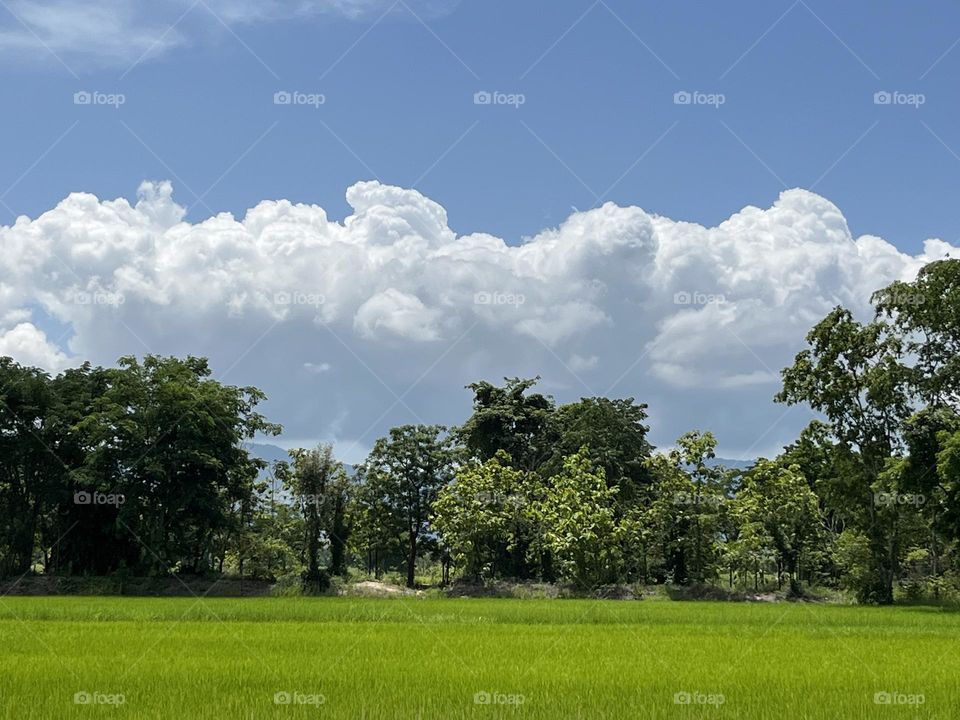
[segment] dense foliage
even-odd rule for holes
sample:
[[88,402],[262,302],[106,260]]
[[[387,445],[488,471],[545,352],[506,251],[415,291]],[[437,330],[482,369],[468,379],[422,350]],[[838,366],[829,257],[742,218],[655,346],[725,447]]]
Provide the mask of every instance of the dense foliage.
[[563,405],[536,391],[537,378],[472,383],[473,413],[458,427],[403,425],[376,442],[367,460],[349,475],[328,446],[291,452],[291,458],[270,468],[279,485],[261,481],[265,463],[249,456],[244,441],[280,431],[255,411],[263,393],[216,382],[202,358],[123,358],[113,370],[83,366],[54,377],[0,358],[0,576],[32,572],[90,575],[125,573],[147,575],[224,572],[268,580],[292,579],[306,589],[324,589],[334,575],[395,573],[410,586],[436,568],[440,582],[506,579],[554,582],[585,588],[631,583],[785,589],[797,596],[813,585],[849,589],[863,602],[891,603],[897,595],[919,600],[957,594],[960,578],[960,260],[945,260],[923,267],[915,281],[896,283],[874,294],[875,316],[867,323],[838,306],[809,331],[806,348],[785,371],[777,402],[806,405],[820,415],[780,455],[738,470],[718,466],[711,432],[687,432],[666,452],[655,452],[648,440],[646,406],[630,398],[585,398]]

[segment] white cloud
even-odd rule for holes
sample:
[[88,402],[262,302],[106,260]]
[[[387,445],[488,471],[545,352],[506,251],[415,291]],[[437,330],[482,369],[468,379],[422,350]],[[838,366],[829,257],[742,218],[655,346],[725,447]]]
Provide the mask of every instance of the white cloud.
[[9,356],[14,358],[22,364],[32,366],[41,367],[55,373],[69,365],[68,357],[58,348],[49,342],[44,332],[36,328],[33,324],[24,322],[16,325],[11,329],[5,332],[0,332],[0,356]]
[[585,357],[575,353],[570,358],[567,363],[567,366],[574,372],[584,372],[595,369],[599,362],[599,358],[595,355]]
[[[223,31],[223,25],[234,26],[329,16],[360,20],[376,17],[391,9],[398,13],[406,11],[391,0],[208,0],[198,3],[193,0],[156,0],[150,3],[139,0],[8,0],[0,17],[0,50],[19,60],[38,58],[53,62],[51,52],[69,64],[83,67],[88,64],[126,67],[133,63],[156,58],[176,48],[193,43],[214,32]],[[430,17],[447,13],[457,4],[457,0],[408,0],[410,6],[420,17]]]
[[328,363],[321,363],[305,362],[302,367],[308,372],[318,374],[329,372],[333,367]]
[[361,336],[368,339],[376,339],[385,335],[384,331],[397,337],[414,341],[432,341],[440,338],[437,322],[441,314],[440,310],[427,308],[419,298],[414,295],[391,288],[387,289],[373,296],[359,307],[354,318],[354,327]]
[[[866,317],[871,292],[893,280],[912,277],[923,263],[958,249],[930,239],[921,254],[911,257],[876,236],[852,237],[840,210],[827,200],[804,190],[785,191],[770,209],[745,208],[714,228],[682,222],[611,204],[573,216],[516,246],[488,234],[456,235],[441,206],[413,190],[362,181],[346,191],[353,212],[341,221],[331,220],[321,207],[280,201],[262,202],[238,219],[226,213],[188,224],[169,183],[143,183],[136,204],[75,193],[36,219],[22,218],[0,233],[0,351],[56,371],[72,358],[108,364],[124,353],[207,354],[225,381],[260,386],[271,396],[267,414],[286,425],[291,437],[350,437],[363,447],[392,424],[417,421],[455,423],[468,413],[470,398],[463,385],[474,380],[543,374],[545,389],[564,401],[588,394],[632,395],[650,404],[656,442],[665,444],[692,427],[716,430],[728,451],[769,450],[790,439],[804,419],[799,412],[770,429],[784,411],[772,404],[779,372],[802,346],[807,329],[838,303]],[[72,329],[69,347],[58,349],[28,320],[38,310]]]

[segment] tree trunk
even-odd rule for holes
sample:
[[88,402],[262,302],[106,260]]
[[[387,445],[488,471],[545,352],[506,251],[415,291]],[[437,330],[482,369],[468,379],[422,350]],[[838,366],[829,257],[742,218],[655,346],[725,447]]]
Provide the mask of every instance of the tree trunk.
[[410,543],[409,552],[407,560],[407,576],[406,583],[408,588],[413,588],[415,585],[415,569],[417,553],[417,544],[418,538],[416,533],[411,533],[410,538]]

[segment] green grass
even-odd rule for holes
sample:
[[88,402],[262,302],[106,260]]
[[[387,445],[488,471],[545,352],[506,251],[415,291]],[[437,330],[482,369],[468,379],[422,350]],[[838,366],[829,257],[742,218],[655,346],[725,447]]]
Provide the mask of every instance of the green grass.
[[[271,598],[225,599],[89,597],[0,598],[0,717],[7,718],[511,718],[960,718],[960,615],[931,608],[874,608],[788,604],[748,604],[555,600]],[[123,705],[78,705],[73,700],[77,692],[123,695]],[[922,705],[882,705],[873,700],[882,691],[924,696]],[[276,693],[295,693],[323,704],[274,704]],[[491,693],[523,704],[476,704],[476,693]],[[676,693],[691,693],[723,704],[676,704]]]

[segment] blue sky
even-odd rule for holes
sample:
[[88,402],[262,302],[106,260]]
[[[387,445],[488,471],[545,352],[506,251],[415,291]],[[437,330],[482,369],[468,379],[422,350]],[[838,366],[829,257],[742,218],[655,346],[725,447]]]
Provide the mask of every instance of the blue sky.
[[[458,423],[469,409],[469,394],[458,388],[479,378],[543,375],[543,389],[563,401],[589,394],[631,395],[650,403],[654,441],[662,447],[693,426],[717,431],[722,452],[734,457],[769,453],[794,438],[810,415],[773,405],[779,372],[802,347],[805,331],[837,303],[867,317],[872,291],[957,248],[960,207],[952,200],[960,175],[960,8],[955,3],[843,2],[634,3],[618,0],[533,2],[422,0],[87,0],[0,3],[0,68],[7,110],[0,118],[0,353],[56,371],[87,358],[106,365],[129,353],[206,354],[223,381],[261,386],[270,397],[267,415],[286,426],[285,444],[335,439],[354,463],[388,426],[408,421]],[[304,103],[276,104],[276,93],[295,93]],[[498,93],[496,103],[477,104],[477,93]]]
[[[959,206],[943,202],[943,191],[960,180],[957,78],[960,50],[948,51],[957,39],[960,11],[954,2],[927,2],[922,11],[900,2],[632,3],[559,0],[551,3],[467,2],[439,8],[397,5],[383,17],[380,6],[356,19],[330,15],[234,23],[228,31],[205,5],[172,6],[143,25],[161,31],[182,16],[172,33],[184,35],[182,44],[133,63],[142,54],[138,44],[121,60],[104,60],[92,49],[66,47],[58,52],[66,66],[43,50],[8,52],[1,72],[9,110],[0,119],[1,187],[13,184],[75,121],[77,125],[2,198],[11,211],[35,216],[74,189],[105,197],[131,196],[142,178],[172,179],[180,199],[190,205],[213,186],[190,215],[193,219],[221,210],[240,212],[266,197],[321,203],[334,216],[346,214],[344,187],[375,175],[387,183],[417,187],[446,207],[456,231],[490,231],[512,242],[562,220],[573,206],[584,210],[611,186],[609,200],[712,225],[747,204],[768,205],[784,187],[812,187],[842,207],[855,233],[876,233],[909,250],[929,236],[955,240]],[[519,108],[474,106],[472,93],[483,89],[525,94],[526,103]],[[320,108],[274,106],[272,93],[283,89],[324,94],[327,102]],[[125,94],[121,108],[74,106],[71,97],[77,89]],[[676,90],[724,93],[726,101],[720,108],[673,105]],[[878,89],[925,94],[924,106],[877,106],[872,99]],[[27,32],[6,10],[0,14],[8,33]]]

